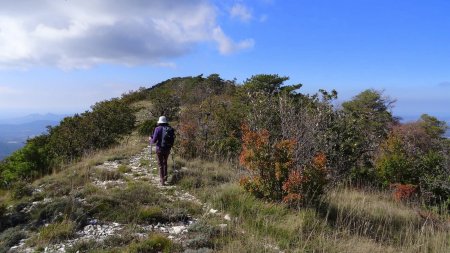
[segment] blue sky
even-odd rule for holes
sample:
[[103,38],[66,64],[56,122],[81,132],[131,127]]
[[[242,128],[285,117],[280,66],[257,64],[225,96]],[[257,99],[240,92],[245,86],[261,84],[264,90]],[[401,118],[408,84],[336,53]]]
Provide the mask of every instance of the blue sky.
[[417,117],[423,112],[450,120],[450,1],[438,0],[423,1],[415,0],[295,0],[229,0],[217,1],[195,0],[151,0],[109,1],[105,0],[63,1],[41,0],[1,1],[2,5],[0,12],[0,118],[35,113],[71,113],[84,111],[97,101],[110,98],[141,86],[150,86],[171,77],[217,73],[226,79],[236,78],[240,83],[252,75],[262,73],[274,73],[291,77],[289,83],[302,83],[304,92],[312,93],[321,88],[338,90],[340,102],[348,99],[367,88],[385,90],[385,94],[398,100],[393,113],[406,118]]

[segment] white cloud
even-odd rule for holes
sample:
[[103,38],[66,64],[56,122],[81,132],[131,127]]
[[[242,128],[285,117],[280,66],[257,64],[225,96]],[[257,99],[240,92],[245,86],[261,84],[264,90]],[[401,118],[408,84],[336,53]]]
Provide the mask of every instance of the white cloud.
[[220,27],[216,27],[214,30],[213,35],[214,40],[218,43],[220,53],[224,54],[225,55],[231,54],[239,50],[241,50],[251,48],[254,46],[254,40],[252,39],[248,39],[241,41],[238,43],[233,42],[229,37],[227,37]]
[[242,22],[246,22],[250,21],[253,17],[251,12],[245,5],[238,3],[237,2],[230,10],[230,16],[233,18],[237,18],[241,20]]
[[130,65],[143,64],[152,64],[160,66],[166,66],[169,59],[186,54],[192,50],[196,44],[211,41],[217,42],[219,51],[223,54],[250,47],[250,40],[235,42],[225,34],[217,23],[216,16],[216,8],[206,0],[135,0],[119,1],[97,0],[68,0],[64,1],[46,0],[26,0],[18,1],[0,0],[1,5],[0,14],[0,67],[27,67],[37,65],[45,65],[56,66],[63,68],[85,68],[96,64],[107,63]]

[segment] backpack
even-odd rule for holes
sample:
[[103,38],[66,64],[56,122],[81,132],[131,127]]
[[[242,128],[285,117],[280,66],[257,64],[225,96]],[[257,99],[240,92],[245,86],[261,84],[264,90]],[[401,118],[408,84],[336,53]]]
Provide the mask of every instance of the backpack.
[[161,140],[161,148],[165,149],[169,149],[173,146],[175,139],[175,131],[172,127],[168,126],[163,126],[162,136]]

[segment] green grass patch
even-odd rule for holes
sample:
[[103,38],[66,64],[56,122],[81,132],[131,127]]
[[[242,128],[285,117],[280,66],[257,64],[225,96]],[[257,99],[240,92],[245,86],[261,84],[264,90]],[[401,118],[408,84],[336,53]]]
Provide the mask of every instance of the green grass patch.
[[152,206],[164,201],[164,197],[158,193],[158,190],[149,184],[141,184],[130,184],[124,189],[99,190],[91,195],[86,196],[87,201],[91,207],[91,214],[100,219],[125,223],[137,221],[138,213],[141,206],[146,205]]
[[117,168],[118,172],[119,172],[123,174],[123,173],[127,173],[131,172],[131,168],[129,166],[122,164],[120,166],[119,164],[118,170]]
[[76,226],[75,222],[68,220],[63,220],[62,222],[50,224],[46,226],[40,228],[37,236],[33,237],[31,240],[32,245],[36,245],[40,246],[47,245],[51,243],[56,243],[73,237],[75,233]]
[[163,214],[163,210],[161,207],[157,206],[143,206],[139,211],[138,216],[141,221],[148,222],[156,222],[165,219],[165,217]]
[[95,173],[96,176],[99,180],[104,181],[115,181],[121,179],[125,178],[124,177],[121,172],[120,172],[116,170],[98,169],[97,169]]
[[128,247],[127,252],[132,253],[154,253],[165,252],[163,253],[175,252],[176,248],[174,247],[175,245],[168,238],[163,235],[157,234],[151,234],[148,239],[138,242],[132,244]]
[[[237,172],[226,164],[222,164],[217,162],[207,162],[199,160],[187,161],[177,158],[175,161],[175,172],[173,169],[174,166],[169,166],[170,169],[169,174],[171,177],[171,183],[176,184],[183,188],[189,190],[194,191],[205,188],[218,186],[236,180]],[[184,167],[190,168],[188,170],[182,169]]]
[[242,224],[243,228],[261,237],[266,237],[278,243],[276,244],[284,249],[294,248],[298,246],[309,236],[326,228],[326,224],[319,219],[314,210],[310,209],[299,210],[295,212],[284,205],[273,203],[267,203],[258,199],[244,191],[237,185],[232,184],[221,187],[211,199],[214,206],[236,218],[238,223]]

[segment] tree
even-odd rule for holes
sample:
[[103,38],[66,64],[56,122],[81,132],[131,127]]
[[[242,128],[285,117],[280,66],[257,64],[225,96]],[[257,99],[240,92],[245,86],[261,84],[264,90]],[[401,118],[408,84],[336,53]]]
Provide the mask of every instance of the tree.
[[446,124],[433,117],[427,115],[421,117],[419,121],[405,124],[400,124],[394,127],[388,137],[382,144],[376,159],[376,165],[377,173],[384,185],[400,184],[401,185],[410,185],[417,187],[422,196],[428,196],[426,200],[430,203],[437,203],[445,201],[450,198],[450,183],[448,163],[449,152],[445,144],[446,140],[442,138],[442,129],[446,129]]
[[164,115],[171,120],[174,120],[178,118],[178,113],[180,109],[180,100],[174,93],[167,89],[160,89],[150,94],[150,98],[152,102],[152,108],[151,112],[154,118]]
[[419,124],[421,124],[425,131],[433,138],[441,138],[445,133],[448,128],[448,127],[445,121],[441,121],[434,117],[427,114],[422,114],[419,120]]
[[385,140],[396,120],[390,111],[395,101],[382,95],[382,92],[370,89],[364,91],[353,98],[353,99],[342,104],[342,118],[341,129],[342,135],[346,137],[341,144],[341,149],[345,151],[345,155],[348,156],[349,162],[354,175],[359,179],[366,179],[370,180],[373,175],[373,163],[375,152],[378,148],[381,142]]
[[259,74],[261,75],[255,75],[245,81],[241,88],[240,92],[242,101],[248,106],[249,110],[247,117],[247,123],[255,130],[267,129],[270,133],[271,139],[276,139],[281,137],[281,122],[279,102],[279,98],[282,96],[295,96],[297,91],[301,86],[301,84],[291,85],[285,85],[284,82],[290,79],[287,77],[282,77],[275,75]]
[[281,92],[283,86],[282,86],[285,81],[289,80],[289,77],[281,77],[275,74],[262,74],[258,75],[255,75],[245,81],[242,87],[247,92],[251,93],[258,92],[270,94],[272,95],[277,94]]

